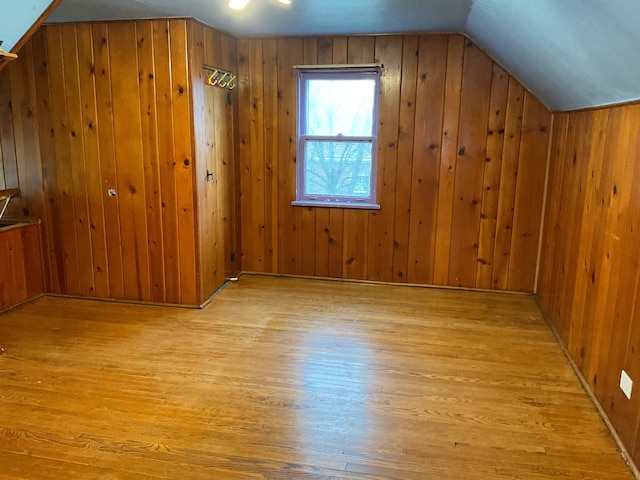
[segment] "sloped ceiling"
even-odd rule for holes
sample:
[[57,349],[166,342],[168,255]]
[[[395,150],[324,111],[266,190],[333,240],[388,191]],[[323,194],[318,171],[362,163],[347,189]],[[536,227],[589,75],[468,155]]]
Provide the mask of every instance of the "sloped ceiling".
[[552,110],[570,110],[640,99],[640,0],[476,0],[473,5],[463,32],[501,64]]
[[2,2],[2,10],[0,14],[0,41],[2,41],[2,49],[8,52],[12,51],[25,34],[38,20],[52,3],[52,0],[22,0],[18,1],[8,1]]
[[240,37],[340,34],[365,34],[433,31],[448,32],[462,30],[473,0],[291,0],[291,5],[285,6],[274,0],[250,0],[249,5],[241,12],[230,10],[227,5],[229,0],[64,0],[57,10],[49,17],[49,21],[78,21],[99,19],[118,19],[165,16],[193,17],[213,27]]
[[467,35],[519,80],[553,111],[560,111],[612,104],[640,99],[640,7],[640,0],[292,0],[292,5],[286,7],[273,0],[251,0],[245,11],[237,12],[228,9],[226,0],[65,0],[49,18],[50,22],[84,21],[160,17],[193,17],[213,27],[240,37],[340,34],[365,34],[421,32],[455,32]]

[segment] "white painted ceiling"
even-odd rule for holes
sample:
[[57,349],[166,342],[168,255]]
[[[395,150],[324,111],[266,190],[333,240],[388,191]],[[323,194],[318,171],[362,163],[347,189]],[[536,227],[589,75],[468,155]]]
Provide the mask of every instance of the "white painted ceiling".
[[468,36],[518,79],[552,110],[559,111],[611,104],[640,99],[640,0],[293,0],[289,8],[273,0],[250,0],[249,6],[242,12],[231,11],[227,6],[227,0],[64,0],[47,22],[60,22],[163,17],[193,17],[213,27],[240,37],[343,34],[430,32],[458,32]]
[[0,41],[2,41],[2,49],[8,52],[10,52],[23,36],[46,10],[53,0],[22,0],[20,1],[4,1],[2,4],[2,12],[0,15]]

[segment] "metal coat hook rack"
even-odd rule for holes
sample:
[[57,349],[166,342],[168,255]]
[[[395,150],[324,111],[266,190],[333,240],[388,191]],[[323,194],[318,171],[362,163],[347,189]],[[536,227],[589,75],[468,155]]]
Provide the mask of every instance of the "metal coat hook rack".
[[203,68],[209,73],[204,81],[208,85],[223,88],[230,90],[234,90],[237,85],[237,76],[227,71],[206,65],[203,65]]
[[1,39],[0,41],[0,63],[11,60],[17,59],[19,57],[15,54],[10,52],[7,52],[2,49],[2,45],[3,41]]
[[13,196],[19,194],[19,190],[16,188],[10,189],[0,190],[0,219],[1,219],[6,210],[9,202]]

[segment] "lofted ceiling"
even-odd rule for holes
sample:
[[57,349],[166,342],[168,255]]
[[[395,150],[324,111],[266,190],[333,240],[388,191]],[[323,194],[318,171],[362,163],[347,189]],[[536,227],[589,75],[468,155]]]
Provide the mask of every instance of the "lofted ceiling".
[[22,1],[3,2],[2,9],[2,14],[0,14],[0,41],[2,41],[2,49],[8,52],[12,51],[20,41],[25,33],[34,25],[52,3],[52,0],[20,0]]
[[213,27],[240,37],[428,32],[458,32],[468,36],[511,73],[552,110],[559,111],[612,104],[640,99],[640,29],[636,28],[640,20],[640,1],[636,0],[292,0],[291,6],[284,6],[274,0],[250,0],[249,6],[242,12],[229,10],[226,0],[64,0],[49,18],[48,22],[60,22],[165,17],[193,17]]

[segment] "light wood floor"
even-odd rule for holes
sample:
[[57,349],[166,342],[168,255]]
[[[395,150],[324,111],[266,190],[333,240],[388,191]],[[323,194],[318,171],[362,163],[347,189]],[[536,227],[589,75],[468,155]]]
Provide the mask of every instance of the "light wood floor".
[[202,311],[46,297],[0,317],[0,343],[7,351],[0,359],[0,478],[7,479],[424,479],[633,479],[608,431],[577,380],[531,298],[526,296],[266,277],[245,276],[222,292]]

